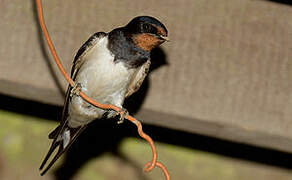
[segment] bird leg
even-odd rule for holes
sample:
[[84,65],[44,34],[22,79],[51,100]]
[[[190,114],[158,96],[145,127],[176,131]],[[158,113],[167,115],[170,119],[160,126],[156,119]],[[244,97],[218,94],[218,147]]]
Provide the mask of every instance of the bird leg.
[[123,123],[125,118],[129,115],[129,112],[126,110],[128,109],[122,108],[116,113],[119,113],[120,117],[118,122],[116,123],[119,124]]

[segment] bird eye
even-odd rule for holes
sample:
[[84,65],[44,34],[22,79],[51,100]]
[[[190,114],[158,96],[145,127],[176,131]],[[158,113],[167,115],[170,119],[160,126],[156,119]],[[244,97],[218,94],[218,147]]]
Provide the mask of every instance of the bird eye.
[[146,24],[143,24],[143,28],[145,31],[149,31],[150,29],[150,25]]

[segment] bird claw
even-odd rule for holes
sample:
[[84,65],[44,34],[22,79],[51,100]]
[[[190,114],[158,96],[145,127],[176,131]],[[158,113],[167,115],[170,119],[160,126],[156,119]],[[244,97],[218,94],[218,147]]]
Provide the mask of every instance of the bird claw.
[[123,108],[121,108],[118,112],[120,116],[119,121],[116,123],[119,124],[123,123],[125,118],[129,115],[129,111],[128,113],[127,109]]
[[75,95],[79,96],[81,91],[81,87],[82,89],[81,83],[76,83],[74,87],[72,89],[70,93],[70,97],[73,97]]

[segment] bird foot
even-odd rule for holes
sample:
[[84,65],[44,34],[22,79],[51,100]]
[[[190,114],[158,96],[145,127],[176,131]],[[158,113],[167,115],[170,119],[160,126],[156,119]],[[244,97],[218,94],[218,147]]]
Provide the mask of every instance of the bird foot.
[[82,89],[81,83],[76,83],[74,87],[72,89],[70,93],[70,97],[73,97],[75,95],[79,96],[81,91],[81,87]]
[[119,124],[123,123],[125,118],[129,115],[129,111],[128,113],[127,109],[123,108],[122,107],[120,111],[118,111],[118,112],[120,116],[119,121],[116,123]]

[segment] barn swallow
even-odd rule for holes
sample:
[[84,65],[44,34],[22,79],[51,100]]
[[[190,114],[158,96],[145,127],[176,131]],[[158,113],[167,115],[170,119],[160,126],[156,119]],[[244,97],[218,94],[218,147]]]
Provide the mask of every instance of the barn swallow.
[[[69,86],[66,95],[61,122],[59,126],[49,134],[49,139],[53,139],[51,146],[40,167],[41,175],[44,175],[63,153],[67,150],[89,123],[96,119],[109,118],[115,117],[118,113],[110,110],[105,110],[97,108],[87,102],[77,95],[76,90],[81,90],[97,101],[104,104],[112,104],[119,107],[126,112],[122,106],[124,102],[125,98],[129,97],[139,89],[144,79],[148,72],[150,64],[150,54],[152,49],[157,47],[168,40],[168,32],[165,26],[158,20],[149,16],[140,16],[131,20],[126,26],[114,29],[110,33],[100,32],[96,33],[89,38],[81,47],[76,54],[71,71],[71,77],[78,86],[73,87]],[[43,169],[51,154],[58,148],[57,152],[45,169]]]

